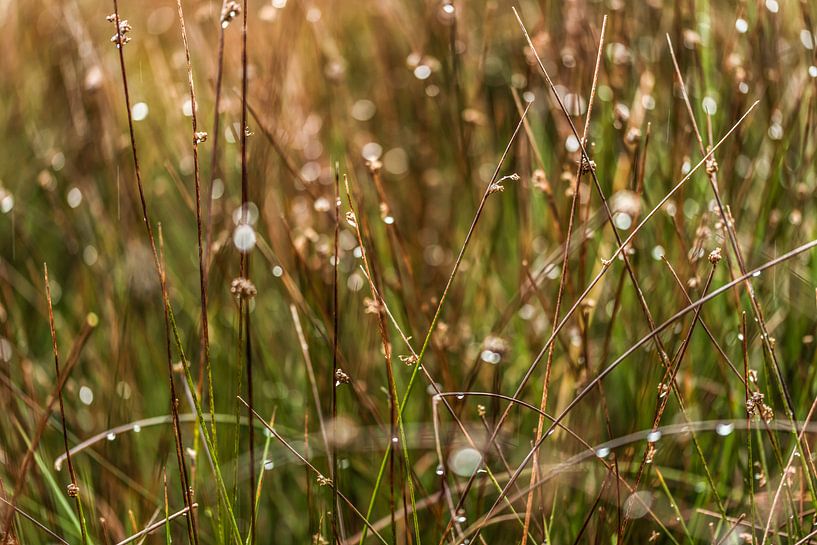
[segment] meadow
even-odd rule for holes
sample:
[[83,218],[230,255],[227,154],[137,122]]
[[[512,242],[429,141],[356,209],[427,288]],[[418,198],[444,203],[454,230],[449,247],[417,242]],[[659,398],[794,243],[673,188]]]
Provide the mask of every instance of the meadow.
[[805,544],[817,542],[817,358],[817,168],[817,44],[814,0],[140,0],[0,1],[0,542],[7,544],[409,544],[413,545],[623,543]]

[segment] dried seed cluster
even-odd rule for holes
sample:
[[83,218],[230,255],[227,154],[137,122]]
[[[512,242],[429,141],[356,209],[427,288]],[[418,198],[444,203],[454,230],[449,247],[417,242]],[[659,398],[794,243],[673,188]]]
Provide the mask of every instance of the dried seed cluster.
[[236,298],[240,299],[249,300],[256,296],[257,292],[256,288],[252,282],[248,279],[243,277],[238,277],[233,280],[231,284],[230,291]]

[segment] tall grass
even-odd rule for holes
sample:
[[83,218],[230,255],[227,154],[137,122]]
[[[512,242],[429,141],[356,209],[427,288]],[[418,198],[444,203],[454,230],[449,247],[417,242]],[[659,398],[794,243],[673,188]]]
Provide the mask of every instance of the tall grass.
[[817,95],[814,2],[520,1],[368,1],[68,0],[0,4],[4,68],[0,73],[0,392],[0,534],[4,543],[359,543],[410,544],[523,543],[807,543],[817,541],[817,470],[814,462],[816,353],[815,99]]

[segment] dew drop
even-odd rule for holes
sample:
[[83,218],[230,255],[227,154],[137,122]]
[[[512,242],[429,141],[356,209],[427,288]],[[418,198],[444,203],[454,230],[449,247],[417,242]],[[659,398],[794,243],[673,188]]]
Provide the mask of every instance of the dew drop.
[[80,189],[76,187],[72,187],[67,193],[66,198],[69,207],[73,208],[77,208],[81,203],[83,199],[82,193]]
[[79,391],[79,397],[81,402],[86,405],[91,405],[93,401],[94,397],[93,391],[87,386],[82,386]]
[[725,437],[729,435],[733,432],[734,428],[734,424],[730,423],[719,423],[716,427],[716,433],[720,436]]
[[378,160],[381,156],[383,152],[383,148],[379,143],[373,142],[369,142],[364,145],[362,149],[361,154],[365,160],[370,161],[374,161]]
[[415,68],[413,72],[415,77],[420,80],[424,80],[430,77],[431,73],[431,69],[428,65],[420,64]]
[[623,213],[617,213],[614,217],[614,223],[618,229],[627,230],[631,227],[632,223],[632,219],[630,215],[622,212]]
[[141,121],[145,119],[148,115],[149,109],[148,105],[144,102],[138,102],[133,105],[131,110],[132,116],[134,121]]
[[236,227],[233,234],[233,243],[240,252],[247,253],[255,247],[256,243],[256,234],[253,228],[247,224],[241,224]]
[[11,211],[14,207],[14,198],[12,194],[7,193],[6,194],[4,190],[0,189],[0,211],[5,214]]
[[453,453],[450,458],[448,464],[452,472],[461,477],[469,477],[475,473],[479,467],[482,461],[482,456],[480,452],[475,449],[469,447],[465,447],[458,450]]
[[250,225],[253,225],[257,222],[259,214],[259,210],[256,204],[252,202],[249,202],[237,207],[232,214],[232,220],[236,226],[246,222]]

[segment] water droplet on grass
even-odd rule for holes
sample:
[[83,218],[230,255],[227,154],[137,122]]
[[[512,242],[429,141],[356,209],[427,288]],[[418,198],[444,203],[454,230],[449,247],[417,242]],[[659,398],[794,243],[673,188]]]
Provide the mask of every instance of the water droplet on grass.
[[730,423],[719,423],[716,427],[716,433],[720,436],[725,437],[729,435],[733,432],[734,428],[734,424]]
[[253,228],[247,224],[242,224],[237,226],[233,234],[233,243],[240,252],[246,253],[252,250],[255,246],[257,241],[256,238],[256,234]]

